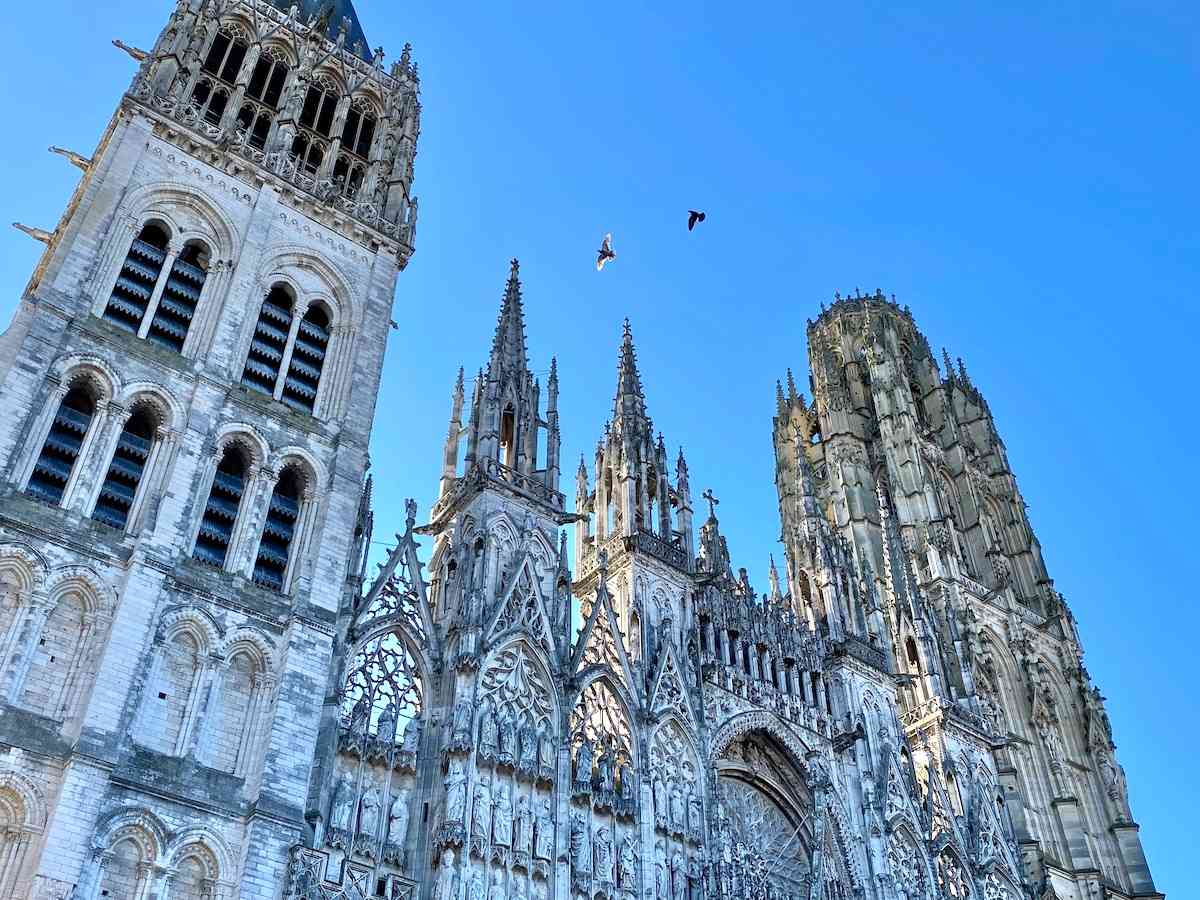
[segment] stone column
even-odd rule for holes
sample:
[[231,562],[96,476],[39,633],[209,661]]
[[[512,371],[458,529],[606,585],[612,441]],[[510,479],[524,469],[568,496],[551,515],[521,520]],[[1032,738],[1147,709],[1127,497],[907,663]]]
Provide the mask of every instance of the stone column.
[[280,365],[273,396],[276,401],[281,400],[282,395],[287,375],[289,369],[300,324],[307,311],[307,304],[299,300],[293,307],[293,315],[286,344]]
[[160,303],[168,279],[173,269],[174,264],[183,247],[179,238],[175,237],[170,241],[164,262],[158,276],[156,283],[139,327],[137,334],[138,339],[146,339],[154,316]]

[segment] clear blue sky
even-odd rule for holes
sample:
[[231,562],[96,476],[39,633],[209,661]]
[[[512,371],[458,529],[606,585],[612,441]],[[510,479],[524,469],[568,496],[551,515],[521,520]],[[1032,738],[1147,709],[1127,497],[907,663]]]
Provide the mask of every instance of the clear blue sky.
[[[427,508],[434,497],[455,370],[484,363],[510,256],[522,259],[530,353],[539,370],[560,358],[566,492],[581,450],[591,450],[611,407],[621,319],[632,318],[651,413],[671,446],[686,445],[695,491],[713,487],[733,553],[761,587],[778,532],[770,438],[774,382],[789,365],[805,373],[804,323],[833,292],[882,289],[910,306],[933,345],[963,356],[996,416],[1053,576],[1078,616],[1092,674],[1106,695],[1158,888],[1185,897],[1194,874],[1200,789],[1189,758],[1200,735],[1188,661],[1195,661],[1196,423],[1193,392],[1200,270],[1197,109],[1200,14],[1195,2],[897,3],[444,4],[420,0],[357,0],[367,36],[395,57],[408,39],[422,68],[424,117],[417,171],[421,216],[416,256],[400,282],[374,449],[381,536],[402,527],[405,495]],[[172,5],[165,0],[41,0],[0,59],[0,157],[7,220],[53,228],[78,172],[44,150],[51,142],[90,153],[134,67],[108,40],[149,46]],[[7,320],[41,247],[11,230],[0,235],[0,318]],[[619,259],[599,276],[592,265],[598,239],[612,230]],[[683,225],[689,205],[708,210],[709,220],[689,237]]]

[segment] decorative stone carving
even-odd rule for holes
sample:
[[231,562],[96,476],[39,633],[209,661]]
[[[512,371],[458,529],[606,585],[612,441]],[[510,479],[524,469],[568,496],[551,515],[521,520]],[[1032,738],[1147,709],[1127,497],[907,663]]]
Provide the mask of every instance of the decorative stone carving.
[[471,854],[483,858],[491,837],[492,803],[492,795],[489,777],[482,776],[475,789],[473,801],[471,836]]

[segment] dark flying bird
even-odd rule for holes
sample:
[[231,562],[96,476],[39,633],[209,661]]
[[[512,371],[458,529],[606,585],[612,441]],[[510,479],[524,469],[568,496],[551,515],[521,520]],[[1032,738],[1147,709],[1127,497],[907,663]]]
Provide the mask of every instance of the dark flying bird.
[[689,210],[688,225],[688,230],[692,231],[696,224],[705,220],[706,216],[704,212],[692,210]]
[[606,234],[598,251],[596,266],[597,271],[601,271],[606,262],[617,257],[612,249],[611,234]]

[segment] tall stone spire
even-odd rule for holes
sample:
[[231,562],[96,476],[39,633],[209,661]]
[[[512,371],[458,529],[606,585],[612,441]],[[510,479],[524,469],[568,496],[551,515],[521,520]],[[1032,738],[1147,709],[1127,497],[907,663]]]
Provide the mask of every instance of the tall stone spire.
[[629,319],[624,319],[623,336],[619,354],[618,370],[616,394],[614,398],[613,423],[648,422],[643,388],[638,370],[636,353]]
[[505,291],[493,341],[489,374],[493,378],[499,378],[501,371],[518,372],[525,370],[527,366],[526,344],[521,289],[519,277],[519,261],[515,258],[510,261],[510,272]]

